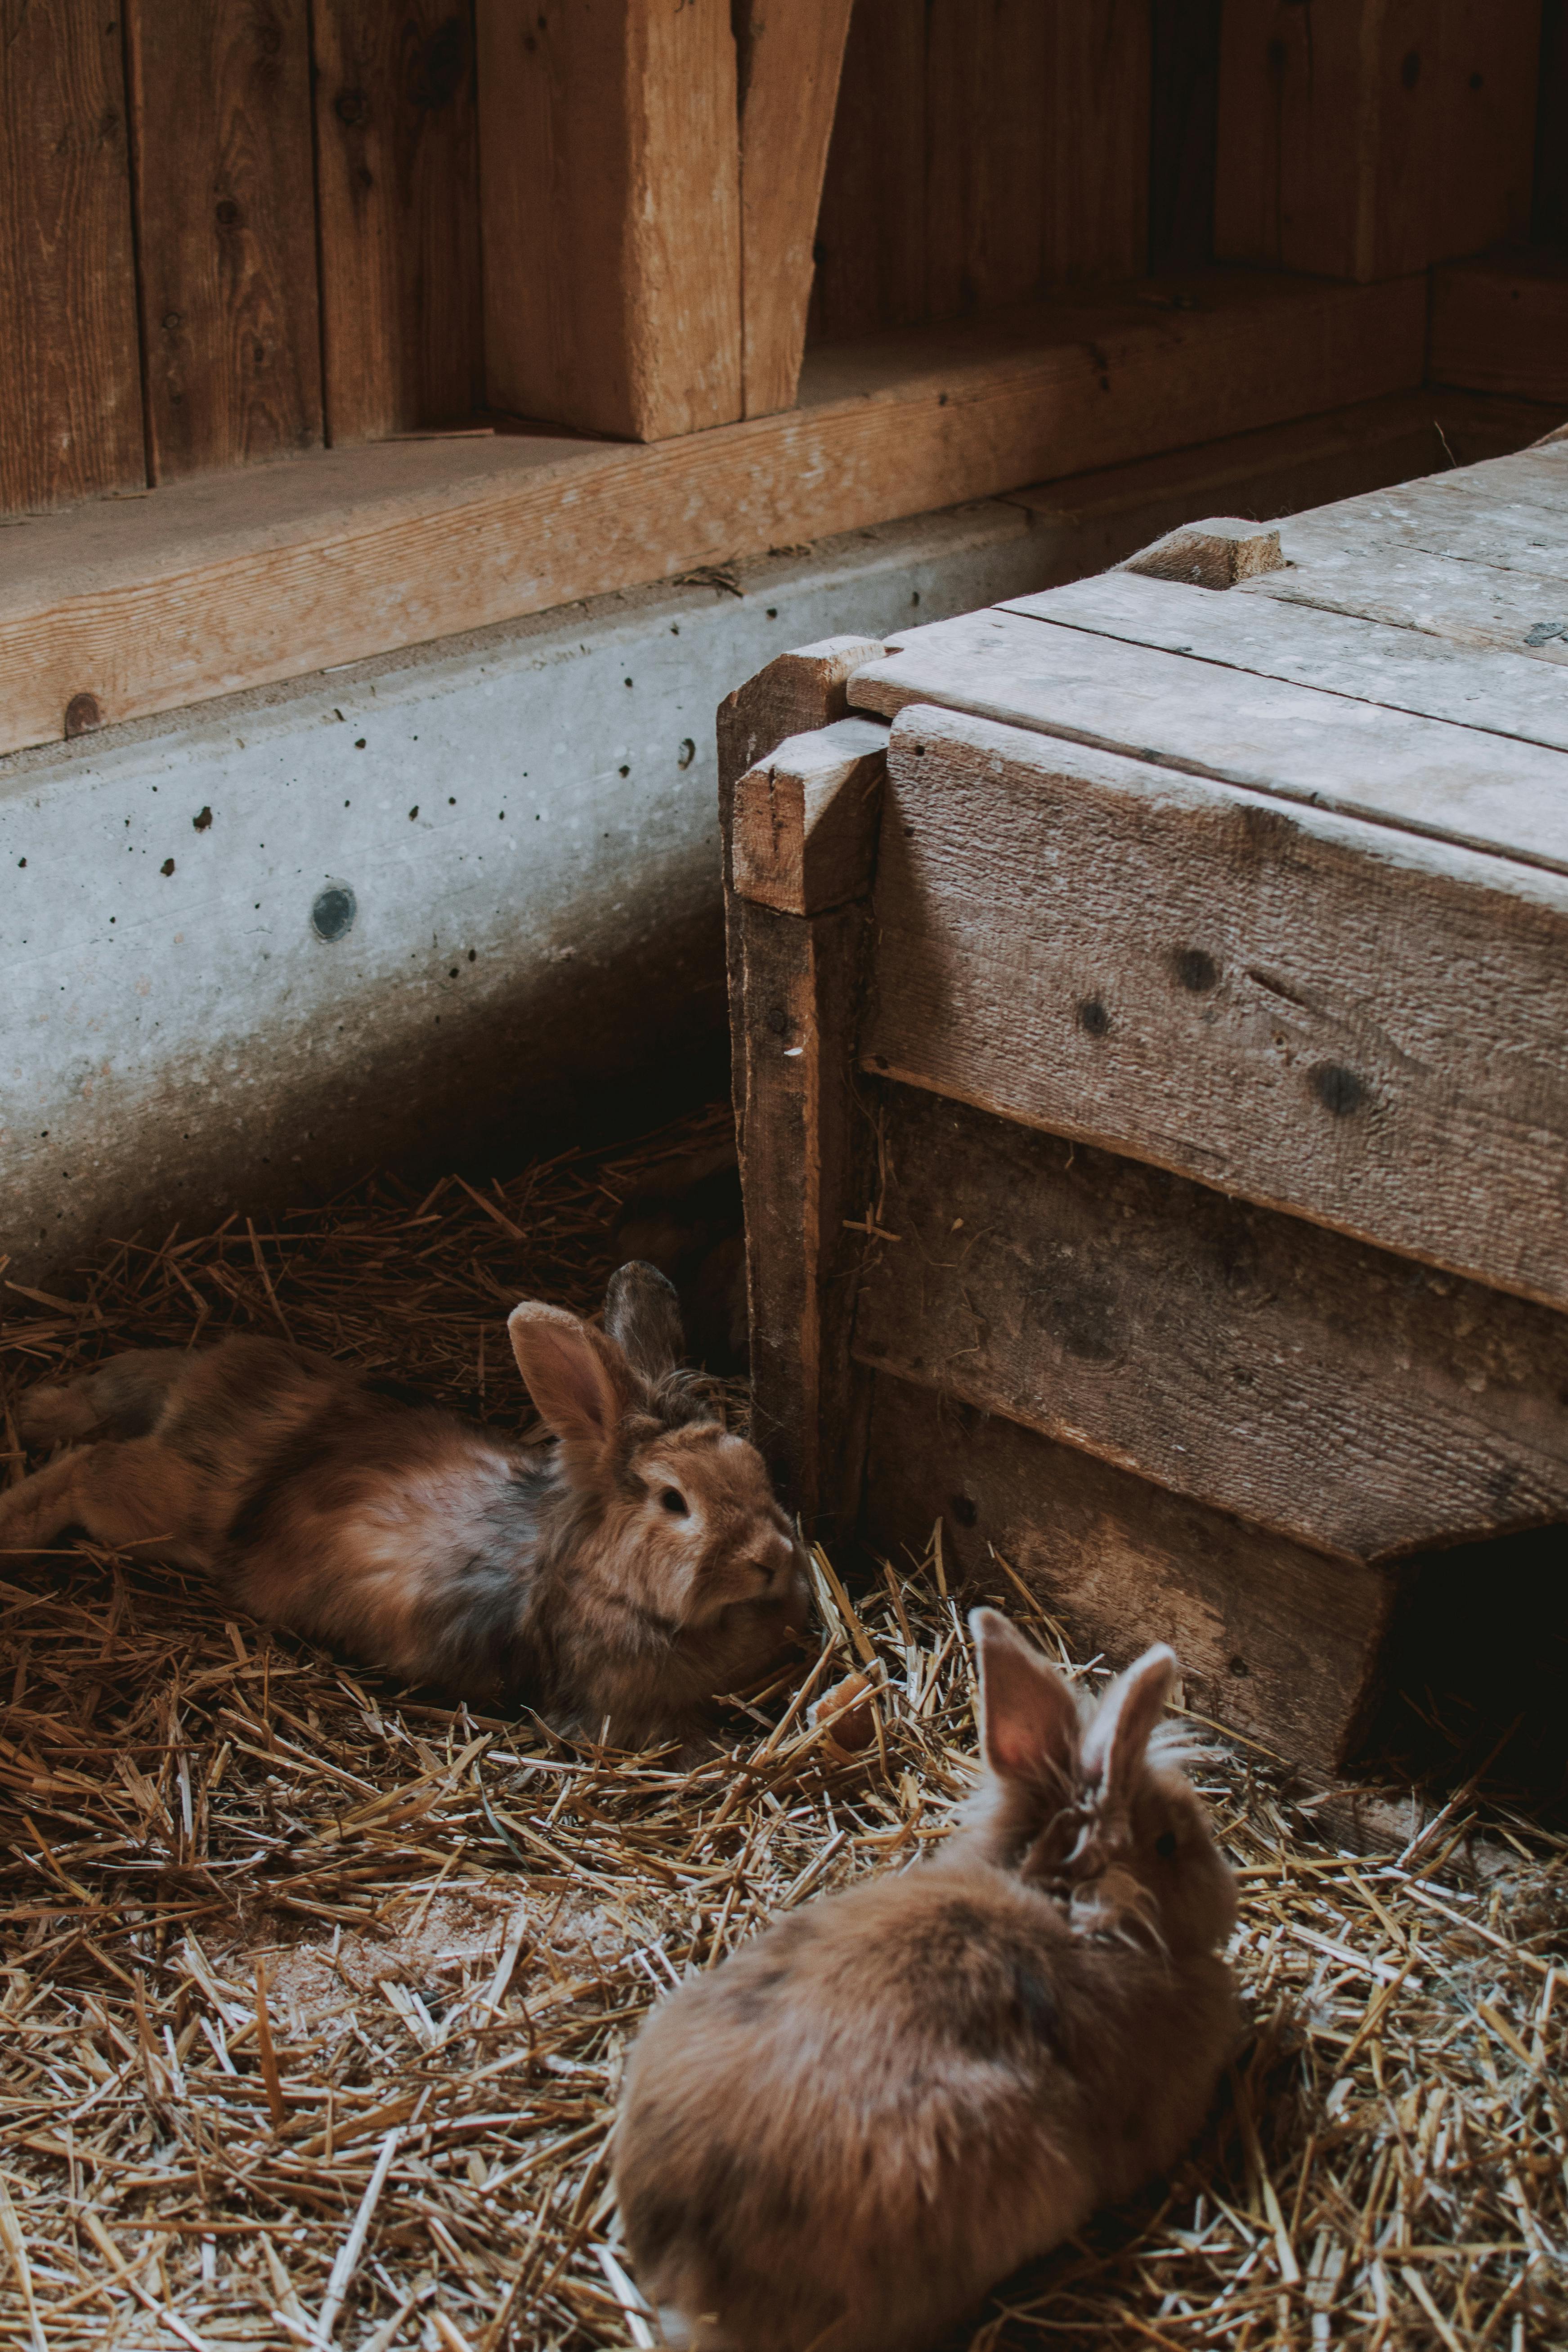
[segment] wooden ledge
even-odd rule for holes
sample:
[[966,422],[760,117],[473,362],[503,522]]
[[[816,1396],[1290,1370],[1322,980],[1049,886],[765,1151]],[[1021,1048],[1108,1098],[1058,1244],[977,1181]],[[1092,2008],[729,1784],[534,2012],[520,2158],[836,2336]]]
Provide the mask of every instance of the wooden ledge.
[[976,320],[889,334],[808,354],[796,410],[647,446],[589,441],[544,430],[372,445],[184,482],[26,521],[0,532],[0,751],[48,740],[91,725],[121,721],[479,627],[699,567],[1152,455],[1414,387],[1422,378],[1426,279],[1362,287],[1243,271],[1219,271],[1058,298]]

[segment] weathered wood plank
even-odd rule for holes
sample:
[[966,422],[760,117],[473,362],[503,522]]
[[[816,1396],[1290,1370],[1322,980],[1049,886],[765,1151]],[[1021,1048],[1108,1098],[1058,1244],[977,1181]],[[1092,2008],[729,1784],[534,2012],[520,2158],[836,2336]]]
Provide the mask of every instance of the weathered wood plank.
[[1512,394],[1568,407],[1568,256],[1538,249],[1531,253],[1457,263],[1433,272],[1428,372],[1436,382],[1488,392]]
[[1236,671],[995,609],[910,631],[884,660],[858,674],[851,692],[855,707],[889,716],[917,701],[963,710],[1288,799],[1301,800],[1436,837],[1568,871],[1568,762],[1562,752],[1243,671]]
[[1568,752],[1568,677],[1511,651],[1462,649],[1394,626],[1342,616],[1280,601],[1246,600],[1140,576],[1131,569],[1005,602],[1004,610],[1307,687]]
[[783,912],[810,917],[868,894],[872,881],[888,730],[863,718],[848,717],[819,730],[789,738],[742,778],[735,793],[732,854],[734,887],[743,898]]
[[1425,309],[1404,296],[1222,273],[1199,282],[1207,309],[1165,313],[1132,299],[1056,305],[808,353],[798,411],[639,450],[537,435],[320,453],[289,467],[250,467],[227,483],[174,484],[157,499],[79,508],[22,532],[0,584],[0,751],[53,738],[72,696],[90,690],[111,723],[747,554],[974,498],[1053,473],[1107,464],[1415,383],[1420,372]]
[[1396,1570],[1342,1563],[1158,1488],[1110,1464],[1007,1421],[881,1374],[874,1378],[864,1520],[867,1541],[897,1563],[907,1551],[919,1558],[940,1519],[949,1583],[1016,1597],[991,1555],[1004,1558],[1080,1648],[1119,1668],[1155,1639],[1172,1643],[1182,1663],[1186,1704],[1292,1759],[1331,1771],[1352,1753],[1379,1693],[1379,1657],[1400,1583]]
[[477,124],[472,32],[468,12],[447,0],[414,0],[394,12],[376,0],[315,0],[312,24],[326,428],[333,446],[465,417],[484,401],[480,320]]
[[1568,1318],[1152,1168],[1007,1122],[915,1088],[884,1087],[882,1148],[889,1176],[879,1222],[896,1241],[867,1241],[853,1345],[860,1360],[1094,1453],[1169,1489],[1344,1557],[1372,1560],[1568,1517]]
[[145,365],[150,473],[155,482],[318,446],[323,437],[306,0],[271,0],[265,9],[215,8],[199,0],[127,0],[126,25],[133,119],[138,259]]
[[719,425],[742,415],[741,236],[734,43],[727,0],[691,0],[676,9],[656,0],[521,11],[501,0],[477,0],[485,338],[489,401],[499,408],[648,442]]
[[1237,597],[1263,597],[1427,635],[1450,644],[1502,649],[1546,665],[1568,662],[1568,598],[1562,582],[1540,573],[1501,568],[1395,545],[1342,545],[1326,539],[1311,548],[1298,541],[1290,569],[1237,586]]
[[1209,591],[1225,591],[1245,580],[1280,569],[1284,563],[1279,532],[1242,517],[1215,517],[1190,522],[1152,542],[1128,560],[1125,570],[1150,579],[1194,584]]
[[1527,231],[1540,24],[1539,0],[1500,8],[1493,0],[1344,0],[1331,10],[1310,10],[1275,0],[1269,5],[1226,9],[1223,19],[1215,249],[1223,256],[1366,280],[1390,278]]
[[[1445,486],[1460,477],[1437,477],[1433,482],[1368,493],[1340,506],[1281,521],[1281,547],[1289,562],[1305,564],[1350,546],[1371,551],[1404,547],[1506,571],[1521,571],[1568,583],[1568,482],[1563,504],[1476,494]],[[1555,467],[1561,461],[1544,457],[1540,462]]]
[[850,0],[794,0],[784,8],[768,0],[748,0],[736,14],[740,122],[742,415],[757,417],[793,406],[796,395],[814,271],[813,247],[850,14]]
[[918,707],[898,719],[891,736],[874,902],[879,940],[871,1012],[860,1036],[867,1066],[986,1109],[1132,1156],[1552,1306],[1568,1304],[1568,1079],[1562,1055],[1568,949],[1568,883],[1559,875],[953,712]]
[[79,0],[51,7],[6,11],[0,60],[0,349],[4,356],[5,416],[0,434],[0,513],[38,509],[145,482],[122,62],[118,26],[109,12]]

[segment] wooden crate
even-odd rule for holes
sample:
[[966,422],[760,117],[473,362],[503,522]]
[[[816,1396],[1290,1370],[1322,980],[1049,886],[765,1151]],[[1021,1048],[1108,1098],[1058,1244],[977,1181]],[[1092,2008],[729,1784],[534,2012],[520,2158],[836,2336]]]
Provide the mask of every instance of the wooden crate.
[[875,646],[847,638],[782,656],[721,710],[731,996],[760,1442],[808,1524],[897,1556],[942,1523],[947,1561],[981,1574],[997,1554],[1113,1663],[1156,1636],[1176,1641],[1194,1706],[1312,1766],[1342,1763],[1366,1723],[1401,1583],[1421,1555],[1568,1515],[1568,441],[1260,526],[1218,521],[1173,537],[1121,570]]

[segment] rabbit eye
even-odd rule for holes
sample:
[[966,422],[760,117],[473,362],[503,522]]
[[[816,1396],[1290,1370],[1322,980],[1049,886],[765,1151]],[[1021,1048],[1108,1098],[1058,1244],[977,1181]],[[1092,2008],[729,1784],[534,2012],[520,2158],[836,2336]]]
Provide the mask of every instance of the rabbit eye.
[[1167,1831],[1159,1836],[1155,1842],[1155,1852],[1161,1858],[1168,1860],[1173,1858],[1177,1850],[1177,1835],[1172,1831]]
[[666,1487],[662,1492],[659,1499],[664,1509],[673,1516],[688,1516],[689,1507],[684,1496],[675,1487]]

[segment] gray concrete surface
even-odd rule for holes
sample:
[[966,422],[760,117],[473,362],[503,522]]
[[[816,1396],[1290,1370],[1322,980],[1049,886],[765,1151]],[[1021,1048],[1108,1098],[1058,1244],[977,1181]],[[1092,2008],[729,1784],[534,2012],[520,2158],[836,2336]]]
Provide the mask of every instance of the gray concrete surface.
[[783,552],[716,581],[646,589],[0,760],[0,1247],[10,1280],[47,1280],[107,1234],[151,1237],[307,1198],[386,1161],[412,1170],[510,1159],[588,1131],[630,1133],[722,1084],[724,1013],[712,713],[721,697],[781,649],[839,631],[880,635],[1044,585],[1061,572],[1052,535],[1018,505],[990,502]]

